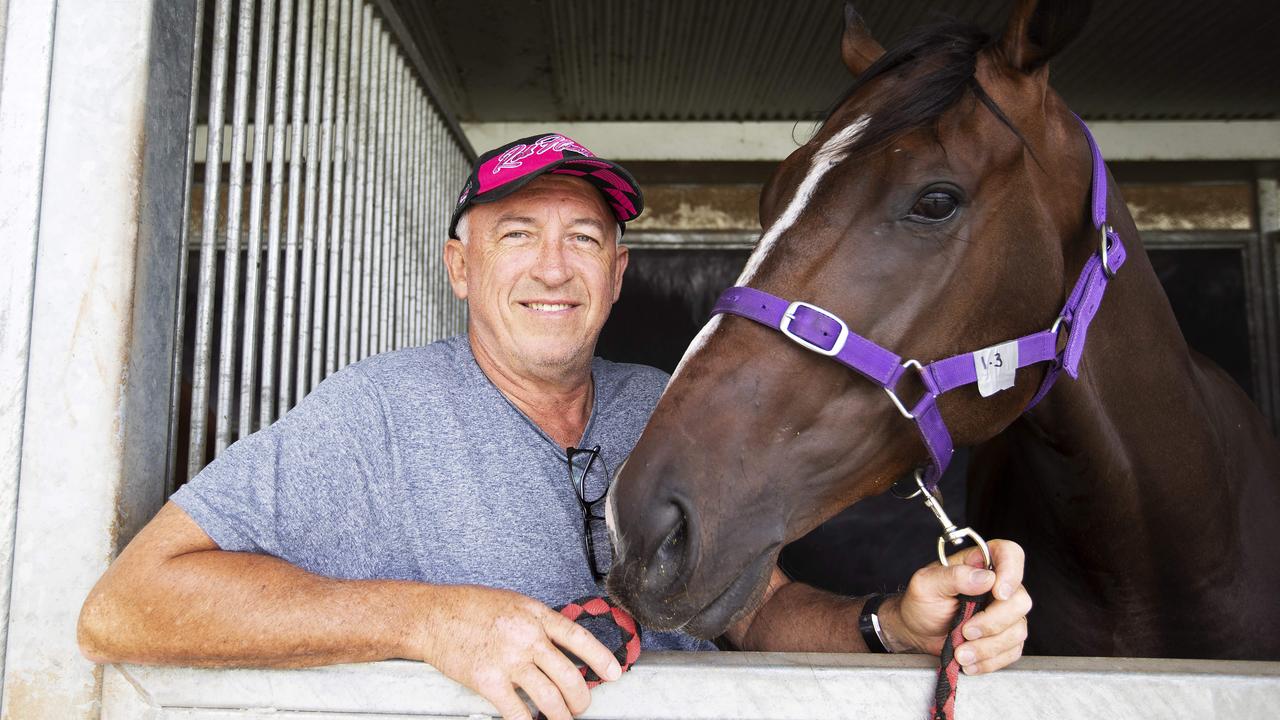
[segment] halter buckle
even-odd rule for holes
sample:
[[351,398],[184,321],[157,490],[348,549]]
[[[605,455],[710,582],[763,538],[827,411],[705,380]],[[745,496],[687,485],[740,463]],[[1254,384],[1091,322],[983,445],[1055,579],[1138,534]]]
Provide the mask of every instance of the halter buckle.
[[[911,412],[897,395],[892,387],[886,386],[882,388],[886,393],[898,411],[908,420],[915,420],[915,416]],[[902,368],[914,368],[920,375],[922,384],[924,384],[926,394],[932,394],[929,390],[929,386],[924,377],[924,368],[916,359],[910,359],[902,363]]]
[[[812,304],[800,301],[793,301],[785,311],[778,329],[787,337],[803,347],[821,355],[831,357],[837,355],[843,348],[847,341],[850,332],[848,326],[843,320],[827,310]],[[813,343],[790,330],[791,323],[795,319],[796,311],[800,308],[805,308],[824,316],[838,324],[840,328],[840,332],[831,348],[826,349]]]
[[1108,280],[1115,276],[1115,270],[1110,267],[1108,257],[1110,246],[1109,234],[1115,230],[1108,224],[1104,223],[1101,228],[1100,246],[1099,250],[1102,268],[1105,275]]

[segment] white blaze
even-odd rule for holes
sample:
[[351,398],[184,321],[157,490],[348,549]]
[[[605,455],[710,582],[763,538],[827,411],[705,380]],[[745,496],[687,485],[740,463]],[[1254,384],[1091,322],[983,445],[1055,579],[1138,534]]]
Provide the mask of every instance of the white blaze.
[[[735,285],[749,285],[764,260],[774,248],[779,237],[793,226],[806,207],[820,181],[829,170],[847,157],[848,151],[869,123],[870,116],[864,114],[832,136],[813,154],[808,172],[796,191],[784,212],[770,227],[762,237]],[[707,322],[687,349],[672,375],[672,381],[676,378],[685,364],[701,350],[720,326],[723,315],[716,315]]]
[[864,114],[849,125],[830,137],[813,155],[808,173],[797,189],[786,209],[764,234],[735,285],[748,285],[765,259],[771,252],[781,234],[791,228],[804,210],[819,182],[830,169],[847,157],[847,151],[869,123],[870,116]]

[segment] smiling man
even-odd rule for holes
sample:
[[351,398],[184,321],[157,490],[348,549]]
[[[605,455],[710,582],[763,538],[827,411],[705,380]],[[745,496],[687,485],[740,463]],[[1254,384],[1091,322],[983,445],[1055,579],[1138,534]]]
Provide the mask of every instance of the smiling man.
[[[550,719],[561,720],[588,707],[590,692],[566,650],[612,681],[621,671],[609,648],[551,608],[599,593],[611,559],[602,508],[610,476],[632,449],[668,378],[656,369],[593,358],[596,340],[622,288],[628,254],[620,233],[642,211],[641,191],[625,169],[554,133],[520,140],[480,156],[455,209],[444,255],[454,292],[469,306],[468,333],[430,345],[373,356],[333,374],[279,422],[237,442],[178,492],[120,555],[86,600],[78,632],[82,649],[93,661],[287,667],[396,658],[421,659],[482,694],[508,719],[530,718],[520,688]],[[1016,545],[996,541],[996,572],[963,566],[925,568],[902,595],[872,600],[833,597],[774,575],[769,601],[728,634],[738,648],[768,649],[939,651],[959,593],[978,594],[994,588],[998,600],[974,619],[957,655],[969,671],[988,671],[1010,663],[1020,652],[1029,600],[1021,586],[1022,556]],[[713,649],[709,643],[675,631],[644,634],[646,649]]]

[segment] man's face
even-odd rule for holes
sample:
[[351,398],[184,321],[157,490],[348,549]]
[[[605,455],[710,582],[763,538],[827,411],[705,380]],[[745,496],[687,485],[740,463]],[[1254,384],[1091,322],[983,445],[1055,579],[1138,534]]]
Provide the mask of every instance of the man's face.
[[628,249],[616,243],[616,221],[599,192],[585,181],[571,176],[548,174],[536,178],[525,187],[502,200],[474,205],[465,217],[466,242],[452,239],[445,245],[446,262],[455,295],[468,301],[473,339],[510,371],[544,377],[560,375],[590,362],[599,333],[619,295]]

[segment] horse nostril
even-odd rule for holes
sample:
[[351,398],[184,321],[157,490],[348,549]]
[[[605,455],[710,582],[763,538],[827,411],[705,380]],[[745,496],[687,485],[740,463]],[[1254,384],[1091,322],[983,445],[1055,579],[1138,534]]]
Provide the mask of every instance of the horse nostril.
[[[657,514],[669,524],[644,573],[644,585],[649,592],[661,592],[682,576],[686,570],[689,554],[690,523],[688,514],[680,504],[673,502]],[[659,523],[654,523],[658,528],[663,526]]]

